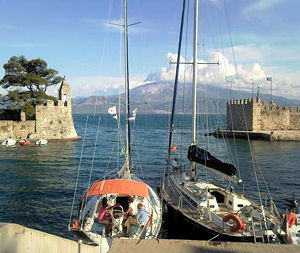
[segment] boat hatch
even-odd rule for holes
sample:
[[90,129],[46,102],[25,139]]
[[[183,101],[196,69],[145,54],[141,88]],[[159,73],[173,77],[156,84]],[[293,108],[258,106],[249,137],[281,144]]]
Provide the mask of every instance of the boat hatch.
[[225,203],[225,195],[217,191],[212,191],[211,193],[216,199],[218,204],[219,203]]

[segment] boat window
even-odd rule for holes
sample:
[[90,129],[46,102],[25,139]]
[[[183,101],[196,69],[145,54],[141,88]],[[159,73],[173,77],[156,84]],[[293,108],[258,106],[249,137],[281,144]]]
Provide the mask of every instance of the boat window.
[[212,208],[216,207],[213,205],[208,206],[211,208]]
[[97,196],[91,196],[90,198],[89,196],[87,200],[84,200],[83,198],[84,203],[81,202],[80,204],[81,206],[81,213],[82,217],[86,217],[86,215],[90,216],[91,218],[95,210],[95,207],[97,203]]
[[238,204],[238,207],[243,207],[243,204]]
[[225,196],[222,194],[216,191],[211,192],[211,193],[216,199],[218,204],[219,203],[224,203],[225,201]]
[[228,200],[230,201],[228,201],[229,205],[232,205],[232,201]]

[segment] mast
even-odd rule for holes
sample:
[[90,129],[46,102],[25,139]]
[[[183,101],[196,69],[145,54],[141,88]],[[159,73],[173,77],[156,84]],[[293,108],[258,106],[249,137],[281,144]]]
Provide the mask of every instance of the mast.
[[172,111],[170,123],[169,141],[168,154],[168,160],[170,163],[170,157],[172,141],[172,137],[174,130],[174,118],[176,101],[176,97],[178,82],[179,71],[180,61],[181,46],[182,40],[183,27],[184,23],[185,6],[186,0],[183,1],[183,6],[181,20],[180,30],[179,43],[177,57],[176,68],[176,72],[174,86],[173,98]]
[[[194,0],[194,32],[193,53],[193,83],[192,102],[193,100],[192,109],[192,134],[191,145],[196,145],[196,124],[197,116],[196,118],[197,108],[197,70],[198,40],[198,0]],[[196,164],[195,162],[191,162],[190,167],[191,179],[195,181],[196,175]]]
[[131,161],[130,154],[130,129],[129,114],[130,110],[129,93],[129,79],[128,58],[128,32],[127,11],[127,0],[124,0],[124,48],[125,54],[124,52],[125,62],[125,97],[126,117],[126,155],[125,166],[124,177],[130,179],[130,165]]

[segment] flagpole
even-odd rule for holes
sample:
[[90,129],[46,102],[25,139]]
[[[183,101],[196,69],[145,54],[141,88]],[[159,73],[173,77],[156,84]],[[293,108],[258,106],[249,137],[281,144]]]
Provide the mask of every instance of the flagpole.
[[271,104],[272,102],[272,78],[271,80]]
[[272,105],[272,77],[268,76],[270,77],[267,77],[267,81],[271,82],[270,83],[270,102]]

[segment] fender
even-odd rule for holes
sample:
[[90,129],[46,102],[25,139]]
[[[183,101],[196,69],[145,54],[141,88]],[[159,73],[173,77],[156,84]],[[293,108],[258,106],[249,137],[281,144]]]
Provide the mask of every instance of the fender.
[[295,223],[297,218],[296,215],[296,214],[291,212],[292,213],[289,213],[288,217],[288,221],[287,222],[290,229]]

